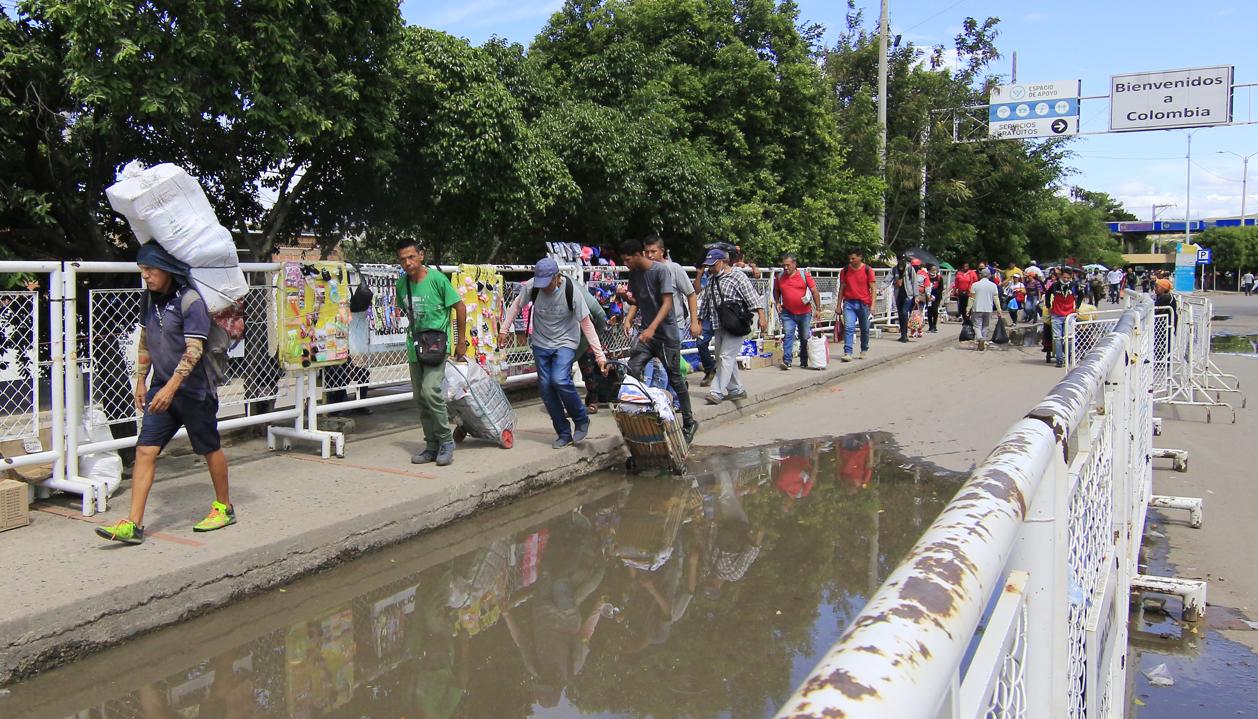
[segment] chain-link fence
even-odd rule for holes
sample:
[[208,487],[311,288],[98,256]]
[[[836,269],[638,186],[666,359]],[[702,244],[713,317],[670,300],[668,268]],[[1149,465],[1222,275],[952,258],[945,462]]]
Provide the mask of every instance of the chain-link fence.
[[37,293],[32,291],[0,292],[0,441],[30,440],[37,437],[40,426],[41,382],[40,359],[40,320],[38,312]]

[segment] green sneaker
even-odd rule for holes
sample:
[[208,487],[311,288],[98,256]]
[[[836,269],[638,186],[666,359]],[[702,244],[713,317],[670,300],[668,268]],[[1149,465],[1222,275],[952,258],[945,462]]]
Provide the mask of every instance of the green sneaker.
[[95,533],[104,539],[122,542],[126,544],[137,545],[142,544],[144,540],[144,530],[128,519],[123,519],[111,525],[103,525],[95,528]]
[[236,523],[236,516],[233,507],[214,501],[212,507],[210,514],[204,519],[193,527],[193,532],[205,532],[220,529]]

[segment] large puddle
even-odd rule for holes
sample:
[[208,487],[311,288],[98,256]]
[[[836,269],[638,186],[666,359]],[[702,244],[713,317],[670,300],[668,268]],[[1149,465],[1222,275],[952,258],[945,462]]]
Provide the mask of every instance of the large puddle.
[[758,448],[705,450],[689,464],[696,474],[684,480],[605,474],[525,500],[48,673],[14,686],[0,705],[4,717],[395,717],[512,719],[518,717],[771,717],[961,485],[963,475],[906,460],[887,435],[873,434]]
[[1211,353],[1217,353],[1252,355],[1258,355],[1258,334],[1228,334],[1224,333],[1214,335],[1211,339]]
[[[1253,690],[1258,668],[1258,656],[1248,647],[1225,636],[1228,631],[1255,631],[1250,619],[1238,610],[1209,605],[1203,622],[1189,623],[1179,621],[1183,606],[1177,599],[1146,595],[1143,602],[1133,607],[1129,628],[1132,672],[1128,682],[1128,719],[1181,719],[1200,716],[1231,717],[1258,717],[1258,697]],[[1167,521],[1161,513],[1152,512],[1145,536],[1144,560],[1148,567],[1147,572],[1156,576],[1177,576],[1176,568],[1169,561],[1169,544],[1160,527]],[[1151,680],[1150,675],[1161,678],[1157,684]],[[1171,684],[1163,684],[1168,676]]]

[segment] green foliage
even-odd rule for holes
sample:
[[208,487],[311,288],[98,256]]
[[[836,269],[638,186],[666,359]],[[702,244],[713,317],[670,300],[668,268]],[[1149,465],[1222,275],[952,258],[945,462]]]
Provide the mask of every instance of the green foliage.
[[244,4],[223,0],[176,4],[114,0],[86,3],[63,0],[25,0],[13,15],[0,16],[0,217],[5,242],[25,257],[120,257],[129,235],[107,208],[103,192],[127,160],[179,163],[203,181],[222,223],[244,240],[255,256],[267,257],[276,239],[304,226],[331,232],[348,224],[354,210],[342,201],[355,176],[381,168],[390,154],[395,112],[389,63],[402,26],[396,3],[385,0],[319,0],[297,3],[273,0]]
[[[105,204],[103,191],[125,161],[178,162],[202,181],[219,216],[254,257],[267,257],[274,245],[301,230],[317,233],[325,250],[344,240],[357,258],[391,259],[393,239],[413,236],[432,247],[431,261],[533,261],[549,240],[613,246],[626,237],[660,233],[680,260],[695,259],[706,241],[732,240],[761,263],[793,250],[806,263],[839,263],[853,245],[873,256],[919,244],[954,262],[982,258],[1006,262],[1075,252],[1096,259],[1112,250],[1091,219],[1129,217],[1113,199],[1075,187],[1072,201],[1062,198],[1068,153],[1060,142],[952,142],[951,120],[935,110],[984,102],[997,49],[999,19],[965,19],[953,46],[956,70],[945,67],[943,47],[920,48],[896,38],[890,49],[889,124],[885,183],[880,168],[876,97],[877,37],[851,2],[845,28],[833,48],[820,46],[821,27],[803,25],[792,0],[567,0],[528,48],[496,39],[478,47],[440,31],[402,25],[395,3],[384,0],[342,0],[182,3],[26,0],[10,13],[0,7],[0,236],[13,256],[122,258],[131,234]],[[875,218],[885,196],[887,245],[879,245]]]
[[1213,262],[1219,271],[1241,269],[1258,270],[1258,227],[1212,227],[1199,234],[1194,234],[1193,242],[1212,250]]

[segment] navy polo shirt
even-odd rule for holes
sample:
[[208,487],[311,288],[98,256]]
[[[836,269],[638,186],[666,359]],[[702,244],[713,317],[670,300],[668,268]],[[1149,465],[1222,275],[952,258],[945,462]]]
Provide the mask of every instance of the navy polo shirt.
[[[207,343],[211,322],[206,305],[197,291],[190,287],[182,287],[164,296],[150,292],[147,315],[144,319],[147,346],[153,370],[150,386],[159,387],[170,380],[186,350],[186,337],[198,338]],[[180,386],[177,394],[198,400],[204,399],[207,395],[216,396],[215,384],[209,380],[208,363],[203,357]]]

